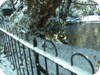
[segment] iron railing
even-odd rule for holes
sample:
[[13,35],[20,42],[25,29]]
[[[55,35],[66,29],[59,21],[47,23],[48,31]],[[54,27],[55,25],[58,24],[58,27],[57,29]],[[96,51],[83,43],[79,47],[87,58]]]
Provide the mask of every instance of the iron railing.
[[[58,57],[58,52],[56,47],[54,43],[53,42],[48,40],[44,41],[43,48],[44,49],[39,48],[38,45],[39,42],[37,42],[37,37],[34,37],[33,40],[33,44],[31,44],[18,37],[19,36],[18,32],[16,37],[14,34],[12,34],[5,30],[7,28],[7,26],[3,28],[5,28],[5,29],[1,28],[0,29],[0,30],[3,34],[4,49],[4,53],[6,54],[8,59],[17,71],[17,74],[20,75],[61,75],[60,70],[59,72],[60,67],[61,67],[66,70],[68,70],[71,74],[72,75],[76,74],[77,75],[93,75],[95,73],[93,65],[91,61],[85,56],[79,53],[76,53],[72,55],[71,60],[71,64],[64,60]],[[88,62],[89,62],[91,67],[92,67],[92,73],[89,73],[89,72],[82,69],[76,66],[74,66],[73,61],[74,56],[76,56],[77,55],[84,57]],[[46,51],[49,50],[45,47],[49,44],[46,43],[52,44],[50,45],[52,46],[54,51],[55,51],[55,55],[51,54]],[[53,67],[51,63],[52,68],[54,68],[55,66],[56,69],[53,74],[49,73],[51,72],[49,68],[50,68],[50,64],[49,66],[48,63],[50,61],[54,64],[56,65],[54,66]],[[44,64],[40,64],[43,60],[44,62]],[[42,57],[45,59],[40,59]],[[64,75],[69,75],[65,73]],[[84,74],[81,73],[84,72]]]

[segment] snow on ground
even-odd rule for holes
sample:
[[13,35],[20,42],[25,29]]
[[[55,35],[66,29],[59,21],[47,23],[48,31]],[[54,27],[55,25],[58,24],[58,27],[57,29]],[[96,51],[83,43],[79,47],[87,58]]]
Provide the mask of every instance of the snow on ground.
[[13,71],[13,67],[9,61],[7,60],[6,55],[2,54],[0,54],[0,75],[17,75],[16,71],[14,69]]
[[2,4],[3,3],[7,0],[0,0],[0,7]]
[[100,0],[92,0],[95,1],[100,7]]
[[97,72],[98,73],[93,74],[96,75],[100,75],[100,68]]
[[9,61],[7,60],[6,55],[2,54],[0,54],[0,75],[17,75],[17,73],[14,69],[13,71],[13,67]]
[[2,70],[0,68],[0,74],[2,75],[7,75],[5,74],[4,74]]
[[11,64],[8,60],[6,55],[2,52],[4,52],[3,42],[2,44],[3,39],[2,41],[2,35],[0,31],[0,75],[17,75],[16,71],[14,69],[13,71],[13,66]]

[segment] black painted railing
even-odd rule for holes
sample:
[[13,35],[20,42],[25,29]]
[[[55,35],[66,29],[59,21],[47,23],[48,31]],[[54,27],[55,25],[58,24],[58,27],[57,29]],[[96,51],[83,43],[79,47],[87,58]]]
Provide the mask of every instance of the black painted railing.
[[[17,74],[20,75],[51,75],[50,70],[48,70],[49,68],[48,63],[47,59],[48,60],[54,63],[56,65],[52,67],[56,69],[53,75],[61,75],[60,68],[61,67],[66,70],[67,70],[72,73],[70,74],[72,75],[76,74],[77,75],[81,75],[83,74],[82,73],[77,71],[75,70],[80,70],[84,72],[84,74],[82,75],[89,75],[93,75],[95,72],[92,62],[85,56],[83,54],[77,53],[73,54],[71,57],[71,64],[64,60],[58,57],[58,52],[57,48],[53,42],[49,40],[44,41],[43,48],[43,49],[38,48],[38,43],[40,42],[37,42],[37,37],[34,37],[33,40],[33,45],[27,42],[20,38],[19,37],[25,38],[24,37],[22,33],[21,35],[15,30],[12,34],[8,32],[10,30],[10,27],[8,26],[4,26],[6,27],[0,28],[0,30],[3,34],[4,49],[4,53],[6,54],[8,59],[14,67],[15,70],[17,70]],[[86,59],[89,63],[92,69],[92,73],[89,73],[89,72],[79,68],[76,66],[78,68],[73,67],[74,63],[73,62],[74,55],[75,56],[78,55]],[[52,49],[50,49],[56,51],[52,54],[48,53],[48,47],[47,49],[48,42],[51,47],[52,45]],[[44,65],[40,64],[43,60],[44,61]],[[44,59],[40,59],[41,55]],[[15,35],[15,31],[17,35],[16,37]],[[69,75],[65,73],[64,75]],[[8,31],[7,30],[8,28]]]

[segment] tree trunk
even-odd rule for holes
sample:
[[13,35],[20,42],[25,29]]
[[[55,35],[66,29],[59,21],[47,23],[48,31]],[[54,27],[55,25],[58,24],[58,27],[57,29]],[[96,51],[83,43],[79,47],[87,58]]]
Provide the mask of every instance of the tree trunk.
[[48,18],[49,18],[53,15],[55,15],[55,11],[57,7],[61,4],[62,0],[39,0],[41,1],[37,0],[28,0],[28,8],[30,12],[32,12],[31,16],[33,20],[33,25],[34,25],[38,28],[40,28],[44,26],[48,20]]

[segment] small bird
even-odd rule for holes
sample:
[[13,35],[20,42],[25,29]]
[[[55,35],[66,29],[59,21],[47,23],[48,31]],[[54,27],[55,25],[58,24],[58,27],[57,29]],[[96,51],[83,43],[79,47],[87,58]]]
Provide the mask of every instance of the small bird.
[[49,33],[50,32],[45,32],[44,35],[45,35],[45,39],[48,40],[53,40],[54,38],[53,34]]

